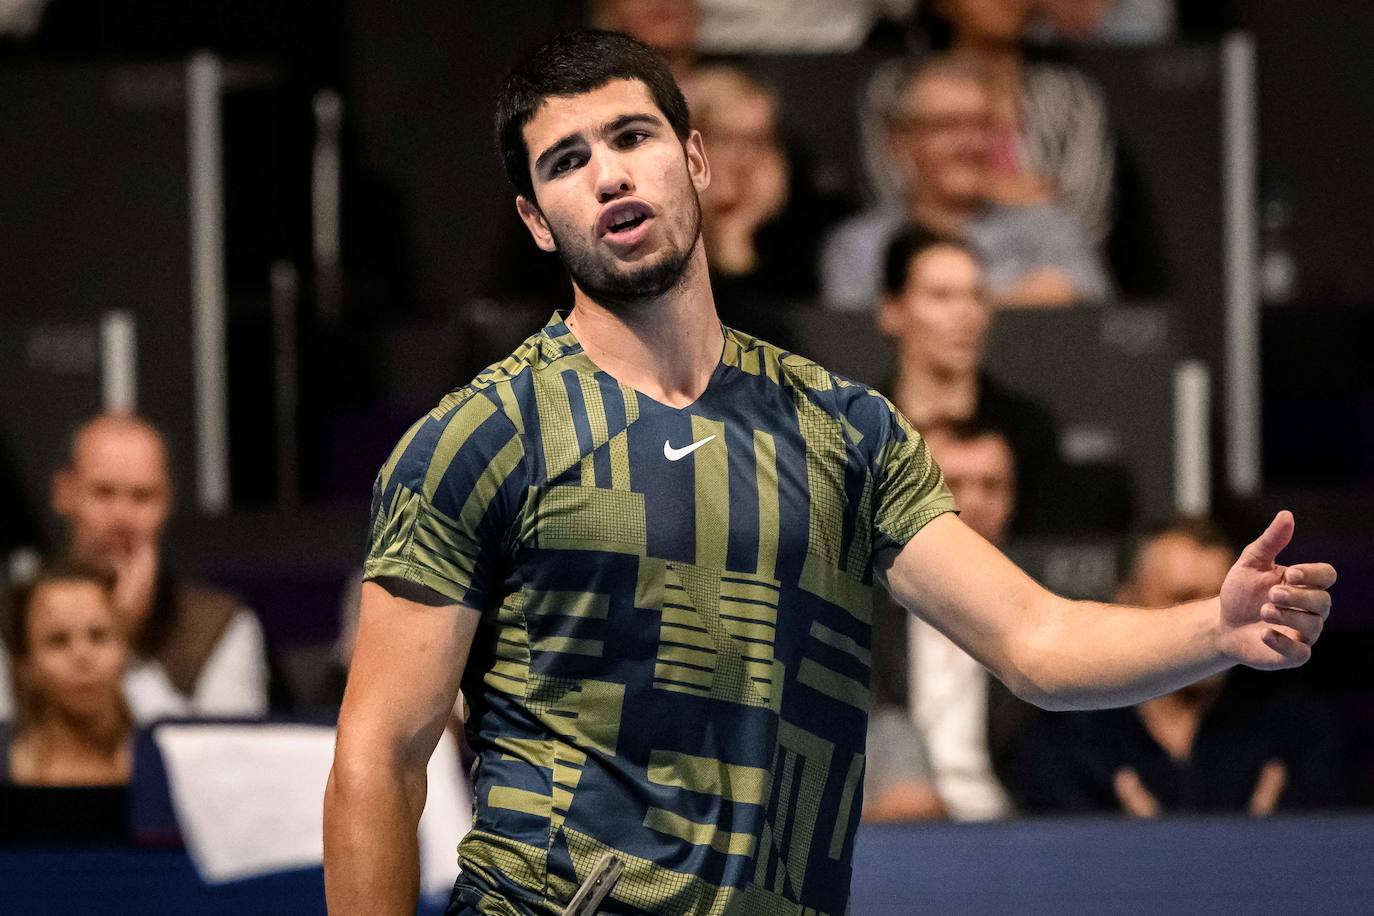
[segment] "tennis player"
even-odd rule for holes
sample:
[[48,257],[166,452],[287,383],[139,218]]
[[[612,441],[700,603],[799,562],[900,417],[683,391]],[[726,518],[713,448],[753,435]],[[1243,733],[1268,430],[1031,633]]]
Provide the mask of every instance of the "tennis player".
[[1294,528],[1283,511],[1232,567],[1219,597],[1158,611],[1070,601],[1046,592],[964,525],[923,440],[881,395],[717,322],[701,235],[698,195],[710,182],[709,158],[665,63],[624,35],[590,31],[557,36],[515,67],[500,90],[496,129],[519,213],[538,247],[559,254],[574,282],[573,302],[512,354],[448,396],[405,435],[377,478],[360,625],[325,805],[325,875],[330,911],[338,916],[413,913],[417,894],[417,823],[425,797],[425,766],[461,685],[468,702],[467,735],[474,751],[475,827],[457,849],[462,869],[449,914],[559,914],[611,852],[622,872],[597,912],[687,914],[845,914],[863,781],[871,632],[870,599],[875,582],[978,659],[1021,697],[1057,710],[1134,704],[1238,664],[1271,670],[1303,664],[1323,627],[1335,572],[1329,564],[1275,565]]

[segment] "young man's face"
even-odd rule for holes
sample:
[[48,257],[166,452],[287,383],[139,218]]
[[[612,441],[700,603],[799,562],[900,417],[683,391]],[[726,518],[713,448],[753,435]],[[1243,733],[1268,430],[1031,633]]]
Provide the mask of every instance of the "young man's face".
[[936,429],[927,438],[932,455],[940,467],[959,507],[962,521],[994,545],[1005,544],[1016,503],[1015,459],[1007,440],[999,433],[990,433],[970,439],[957,439]]
[[643,83],[633,80],[616,80],[583,95],[547,98],[524,129],[536,201],[517,198],[517,209],[541,249],[558,252],[576,285],[595,301],[628,304],[660,296],[679,280],[698,242],[700,231],[699,192],[709,184],[709,171],[698,134],[693,132],[685,144],[679,140]]

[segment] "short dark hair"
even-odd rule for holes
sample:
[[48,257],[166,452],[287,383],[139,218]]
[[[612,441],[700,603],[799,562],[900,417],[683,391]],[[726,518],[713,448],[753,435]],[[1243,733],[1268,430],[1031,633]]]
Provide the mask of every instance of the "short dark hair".
[[939,424],[938,428],[941,434],[955,441],[962,442],[969,442],[992,436],[1000,438],[1010,447],[1011,439],[1003,427],[984,415],[976,413],[967,418]]
[[911,267],[915,259],[927,251],[940,246],[948,246],[963,252],[976,262],[981,263],[981,259],[969,244],[959,239],[933,232],[919,225],[913,224],[907,226],[892,239],[886,248],[883,267],[883,288],[886,294],[894,297],[900,295],[909,282]]
[[1157,541],[1167,537],[1183,537],[1205,550],[1223,550],[1233,555],[1237,552],[1235,541],[1221,525],[1209,518],[1180,515],[1151,524],[1128,541],[1121,568],[1126,578],[1133,577],[1146,550]]
[[495,118],[496,143],[509,179],[520,194],[532,203],[536,202],[529,167],[529,153],[522,131],[547,97],[571,96],[593,91],[619,78],[642,82],[680,140],[685,141],[692,130],[687,103],[664,57],[628,35],[604,30],[581,30],[561,33],[530,52],[509,71],[498,94]]

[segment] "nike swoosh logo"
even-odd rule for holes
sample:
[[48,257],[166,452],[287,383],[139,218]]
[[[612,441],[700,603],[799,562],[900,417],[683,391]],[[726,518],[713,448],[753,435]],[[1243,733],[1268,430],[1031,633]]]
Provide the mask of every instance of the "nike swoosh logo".
[[716,438],[714,434],[703,439],[681,448],[674,448],[665,439],[663,452],[665,457],[670,461],[677,461]]

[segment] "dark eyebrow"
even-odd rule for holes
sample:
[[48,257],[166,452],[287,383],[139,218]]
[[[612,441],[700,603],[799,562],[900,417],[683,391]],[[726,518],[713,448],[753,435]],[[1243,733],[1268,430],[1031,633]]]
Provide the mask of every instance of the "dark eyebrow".
[[[651,113],[644,112],[622,115],[604,124],[600,129],[601,135],[612,133],[636,122],[646,122],[655,126],[662,126],[662,119]],[[548,162],[570,147],[574,146],[581,138],[581,133],[573,133],[564,136],[551,145],[538,156],[533,166],[537,172],[542,171]]]

